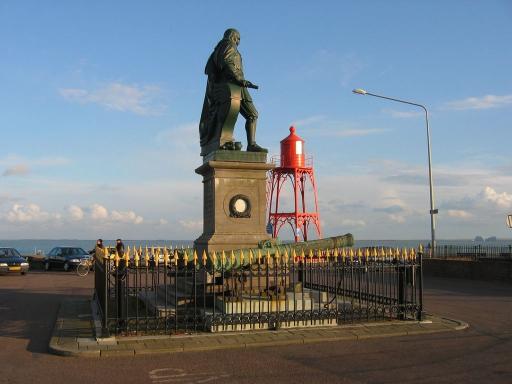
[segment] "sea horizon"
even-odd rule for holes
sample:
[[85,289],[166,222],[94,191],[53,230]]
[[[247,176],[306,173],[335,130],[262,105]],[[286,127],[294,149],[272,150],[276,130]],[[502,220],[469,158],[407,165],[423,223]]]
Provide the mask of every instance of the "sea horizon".
[[[87,251],[93,249],[95,245],[96,239],[0,239],[0,247],[11,247],[16,248],[21,254],[28,255],[38,253],[47,254],[53,247],[60,246],[71,246],[80,247]],[[354,247],[368,247],[417,248],[420,244],[426,246],[430,244],[430,239],[356,239]],[[188,248],[193,246],[193,240],[159,239],[155,240],[141,239],[123,239],[124,244],[131,247],[135,246],[139,247],[152,246],[159,247]],[[479,245],[490,246],[512,246],[512,239],[497,239],[493,240],[476,241],[473,239],[436,239],[437,246],[475,246]],[[104,239],[104,244],[108,246],[115,245],[115,239]],[[283,242],[290,242],[292,241],[284,238]]]

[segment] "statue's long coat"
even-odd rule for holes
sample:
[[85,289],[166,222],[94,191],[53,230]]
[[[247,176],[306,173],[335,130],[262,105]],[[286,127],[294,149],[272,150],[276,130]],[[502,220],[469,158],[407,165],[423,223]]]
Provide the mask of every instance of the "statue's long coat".
[[[205,68],[205,73],[208,77],[207,85],[205,95],[201,117],[199,128],[201,146],[206,145],[211,139],[214,133],[215,111],[216,113],[215,103],[218,101],[214,99],[213,92],[213,88],[215,84],[226,82],[230,82],[242,86],[245,79],[243,72],[242,59],[236,45],[230,39],[223,39],[217,45],[209,58]],[[242,87],[242,99],[251,102],[253,101],[246,87]]]

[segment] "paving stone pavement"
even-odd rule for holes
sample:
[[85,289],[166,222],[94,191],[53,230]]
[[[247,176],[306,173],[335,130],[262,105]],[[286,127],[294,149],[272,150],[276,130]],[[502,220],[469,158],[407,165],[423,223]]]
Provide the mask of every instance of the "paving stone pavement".
[[324,327],[285,329],[275,331],[263,330],[259,331],[163,336],[140,336],[101,338],[96,338],[95,325],[92,315],[90,300],[63,300],[60,306],[53,333],[49,345],[49,351],[57,355],[91,357],[128,356],[154,354],[166,354],[182,352],[286,345],[316,343],[334,341],[437,333],[458,331],[468,328],[469,324],[459,320],[450,319],[428,314],[425,321],[389,321]]

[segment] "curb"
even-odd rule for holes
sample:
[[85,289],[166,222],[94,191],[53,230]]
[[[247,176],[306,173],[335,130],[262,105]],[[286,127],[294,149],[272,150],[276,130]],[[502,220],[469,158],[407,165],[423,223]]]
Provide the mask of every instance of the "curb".
[[[245,349],[274,346],[301,345],[324,342],[351,340],[363,340],[387,337],[408,336],[466,330],[470,325],[463,321],[429,314],[426,321],[392,321],[373,323],[349,324],[332,327],[295,328],[277,331],[230,332],[209,334],[170,336],[134,336],[104,339],[96,338],[94,330],[94,318],[84,319],[84,315],[78,315],[76,308],[88,304],[89,300],[77,304],[77,301],[65,300],[60,304],[55,324],[48,348],[49,353],[61,356],[90,357],[100,357],[133,356],[153,354],[171,354],[183,352],[194,352],[227,349]],[[85,332],[88,337],[82,337]]]

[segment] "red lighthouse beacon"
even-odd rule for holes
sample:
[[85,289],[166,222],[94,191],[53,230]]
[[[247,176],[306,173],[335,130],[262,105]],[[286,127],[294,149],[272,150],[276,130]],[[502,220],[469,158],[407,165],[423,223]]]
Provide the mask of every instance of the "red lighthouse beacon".
[[[319,238],[322,238],[318,207],[317,191],[311,157],[306,158],[304,150],[304,140],[295,133],[295,127],[291,126],[290,135],[281,141],[281,152],[280,159],[274,159],[279,165],[270,171],[269,184],[269,223],[272,230],[272,237],[276,238],[281,228],[287,223],[292,227],[295,241],[307,241],[309,229],[312,223]],[[287,191],[285,187],[290,184],[293,189],[293,206],[289,208],[290,202],[287,196]],[[306,194],[312,189],[314,209],[308,211],[305,204],[312,199]],[[283,206],[290,209],[286,212],[281,211]]]

